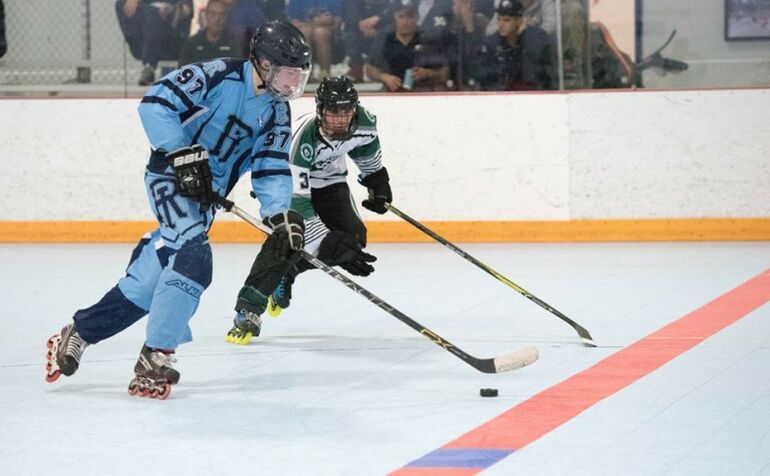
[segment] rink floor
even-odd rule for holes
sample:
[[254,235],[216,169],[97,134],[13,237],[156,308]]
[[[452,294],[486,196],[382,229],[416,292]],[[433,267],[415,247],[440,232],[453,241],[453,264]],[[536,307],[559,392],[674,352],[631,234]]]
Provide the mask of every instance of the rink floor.
[[[374,276],[356,280],[403,312],[475,357],[494,357],[531,344],[540,350],[540,359],[531,366],[507,373],[488,375],[475,370],[318,270],[304,274],[296,282],[292,304],[279,318],[266,318],[262,336],[245,347],[225,343],[235,297],[258,246],[214,244],[214,280],[191,324],[196,341],[177,350],[182,379],[166,402],[128,396],[126,388],[143,339],[145,321],[87,350],[77,375],[49,384],[44,381],[45,340],[70,319],[73,312],[96,301],[122,274],[133,245],[0,245],[0,475],[158,474],[187,476],[217,474],[282,475],[488,474],[607,475],[769,475],[770,467],[770,243],[633,243],[464,245],[464,249],[589,329],[599,347],[586,348],[571,327],[449,251],[435,244],[369,246],[379,258]],[[682,331],[672,337],[654,333],[671,324]],[[479,397],[481,387],[498,388],[498,398]],[[715,330],[708,324],[722,319],[724,326]]]

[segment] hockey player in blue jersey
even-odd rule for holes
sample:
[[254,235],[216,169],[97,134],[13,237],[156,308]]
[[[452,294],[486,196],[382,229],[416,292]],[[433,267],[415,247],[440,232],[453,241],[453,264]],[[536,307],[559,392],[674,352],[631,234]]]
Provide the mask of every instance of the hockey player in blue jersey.
[[125,275],[99,302],[74,314],[73,321],[48,340],[47,380],[52,383],[62,375],[70,376],[77,370],[84,349],[122,331],[149,313],[145,343],[141,350],[128,393],[165,400],[180,374],[173,366],[175,348],[193,339],[188,325],[212,276],[212,257],[207,234],[215,215],[216,196],[227,196],[242,175],[250,174],[253,192],[260,203],[260,215],[273,232],[259,251],[254,287],[267,297],[296,259],[297,251],[303,248],[303,219],[289,208],[292,196],[292,179],[288,162],[291,131],[289,100],[302,94],[311,68],[311,50],[299,30],[286,23],[275,21],[262,25],[253,36],[249,61],[222,59],[188,65],[165,76],[148,90],[138,109],[152,150],[145,174],[145,184],[151,208],[160,226],[144,236],[134,250]]

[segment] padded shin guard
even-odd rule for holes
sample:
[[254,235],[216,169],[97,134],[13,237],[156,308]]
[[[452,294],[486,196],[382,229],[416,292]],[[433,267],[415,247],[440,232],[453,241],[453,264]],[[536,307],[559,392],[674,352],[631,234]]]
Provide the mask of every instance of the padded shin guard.
[[280,259],[263,247],[255,259],[250,272],[244,284],[239,293],[235,309],[237,311],[244,309],[262,315],[267,305],[267,298],[278,285],[281,279],[299,259],[300,255],[296,253],[289,259]]
[[244,285],[239,292],[235,308],[236,311],[245,310],[259,315],[263,314],[267,306],[268,296],[264,294],[252,286]]

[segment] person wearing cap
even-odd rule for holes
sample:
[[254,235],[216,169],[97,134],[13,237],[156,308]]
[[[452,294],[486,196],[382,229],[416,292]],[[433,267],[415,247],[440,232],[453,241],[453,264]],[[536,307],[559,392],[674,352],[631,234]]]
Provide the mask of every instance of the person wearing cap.
[[416,3],[411,0],[396,0],[393,10],[394,28],[379,37],[372,47],[365,67],[367,76],[373,80],[383,84],[383,89],[390,92],[445,90],[449,73],[449,63],[444,43],[440,41],[430,41],[431,35],[426,35],[418,26],[418,11]]
[[487,37],[479,52],[477,64],[472,66],[473,76],[484,90],[543,90],[552,88],[552,55],[551,44],[548,34],[540,27],[525,24],[523,16],[524,8],[520,0],[502,0],[497,10],[497,32]]
[[[554,36],[556,31],[557,20],[556,7],[556,0],[521,0],[524,7],[523,17],[525,24],[530,25],[538,26],[544,29],[549,35]],[[496,31],[497,14],[493,14],[491,21],[486,30],[486,34],[494,34]],[[494,5],[493,10],[497,9],[503,0],[494,0]]]

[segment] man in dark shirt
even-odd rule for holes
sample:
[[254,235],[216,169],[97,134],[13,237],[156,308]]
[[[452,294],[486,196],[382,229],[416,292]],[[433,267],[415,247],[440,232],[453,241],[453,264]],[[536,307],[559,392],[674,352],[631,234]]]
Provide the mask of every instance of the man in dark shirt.
[[399,0],[394,9],[395,28],[380,36],[372,47],[366,66],[366,73],[371,79],[382,83],[385,90],[390,92],[414,90],[445,90],[449,72],[448,60],[444,46],[438,42],[426,41],[423,34],[417,27],[418,13],[416,6],[408,0]]
[[209,0],[205,10],[206,27],[187,40],[182,48],[179,59],[179,66],[206,61],[214,58],[225,57],[241,57],[242,53],[237,42],[226,30],[228,7],[222,0]]
[[497,10],[498,32],[487,37],[480,50],[478,64],[473,67],[473,75],[485,90],[543,90],[552,88],[552,57],[549,37],[543,29],[537,26],[524,24],[523,15],[524,8],[520,0],[503,0]]
[[346,75],[354,81],[359,82],[363,80],[363,73],[364,59],[376,37],[384,31],[390,28],[392,17],[390,10],[390,0],[343,0],[343,19],[345,26],[343,32],[345,43],[345,50],[350,59],[349,63],[350,69]]

